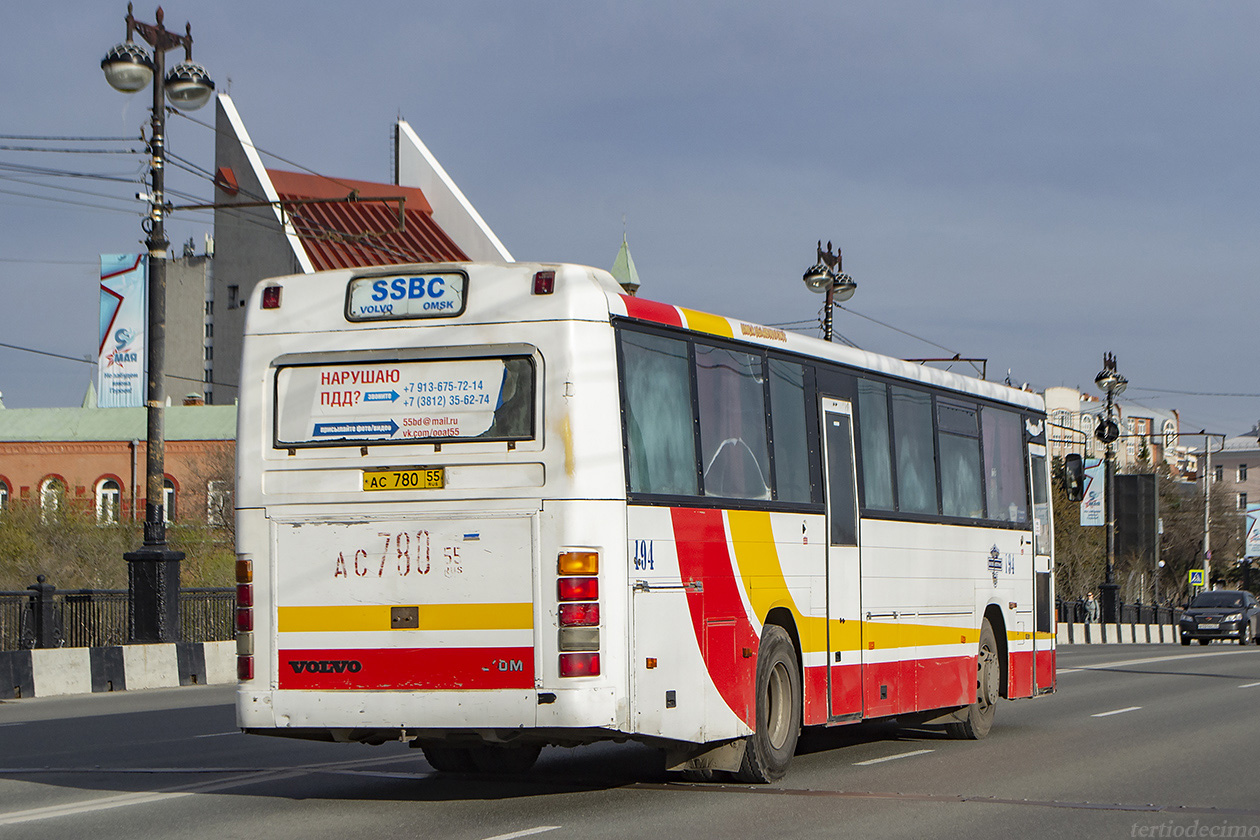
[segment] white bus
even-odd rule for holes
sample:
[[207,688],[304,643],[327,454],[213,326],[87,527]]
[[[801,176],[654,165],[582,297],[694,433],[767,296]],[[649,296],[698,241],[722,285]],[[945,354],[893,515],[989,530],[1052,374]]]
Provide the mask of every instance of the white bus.
[[1030,393],[749,323],[627,296],[605,271],[573,265],[456,263],[323,272],[264,281],[249,301],[239,406],[237,521],[239,725],[248,732],[351,742],[410,741],[437,770],[521,771],[532,765],[542,746],[631,739],[663,747],[670,769],[764,783],[784,775],[801,729],[890,716],[943,725],[958,738],[985,736],[1000,698],[1026,698],[1054,691],[1053,563],[1043,401]]

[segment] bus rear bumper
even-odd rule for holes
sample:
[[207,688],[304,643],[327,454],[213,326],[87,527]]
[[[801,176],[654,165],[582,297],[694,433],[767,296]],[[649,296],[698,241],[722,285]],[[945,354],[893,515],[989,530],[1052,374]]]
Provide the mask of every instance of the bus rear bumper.
[[249,732],[322,740],[382,742],[386,740],[408,740],[411,736],[434,737],[474,736],[486,740],[503,740],[501,733],[526,734],[531,730],[596,730],[607,733],[598,738],[582,737],[582,742],[627,736],[613,685],[569,689],[529,690],[393,692],[323,691],[239,691],[237,703],[238,726]]

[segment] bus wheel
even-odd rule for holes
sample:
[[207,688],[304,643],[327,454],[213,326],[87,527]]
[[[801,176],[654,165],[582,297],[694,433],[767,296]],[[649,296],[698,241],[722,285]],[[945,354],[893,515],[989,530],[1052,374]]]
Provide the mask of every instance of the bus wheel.
[[437,742],[431,742],[420,745],[426,760],[436,771],[458,773],[473,772],[477,769],[470,749],[466,747],[459,747]]
[[978,740],[987,736],[993,723],[999,694],[1001,668],[995,636],[989,621],[985,618],[982,623],[977,661],[977,700],[965,709],[965,716],[961,721],[948,724],[946,728],[950,737],[965,740]]
[[761,784],[783,778],[794,754],[801,727],[802,701],[802,688],[795,648],[786,631],[775,625],[766,625],[758,652],[756,674],[756,731],[747,738],[742,765],[736,776],[740,782]]
[[486,744],[471,749],[471,759],[477,770],[487,774],[506,775],[522,774],[528,772],[534,765],[541,751],[541,744],[523,745]]

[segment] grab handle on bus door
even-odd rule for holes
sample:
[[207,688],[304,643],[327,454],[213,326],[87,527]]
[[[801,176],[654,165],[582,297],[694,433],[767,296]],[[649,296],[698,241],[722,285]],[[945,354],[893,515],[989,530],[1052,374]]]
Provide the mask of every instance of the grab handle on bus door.
[[690,581],[678,584],[659,584],[655,585],[649,584],[647,581],[639,580],[633,584],[633,590],[643,592],[673,590],[682,590],[699,593],[704,591],[702,581]]

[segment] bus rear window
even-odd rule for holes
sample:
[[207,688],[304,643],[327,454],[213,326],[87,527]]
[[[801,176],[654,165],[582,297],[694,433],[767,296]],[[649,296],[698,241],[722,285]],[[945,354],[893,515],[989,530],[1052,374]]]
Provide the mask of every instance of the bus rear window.
[[280,448],[353,445],[368,443],[527,440],[534,438],[535,370],[529,357],[509,357],[285,366],[277,370],[275,382],[275,447]]

